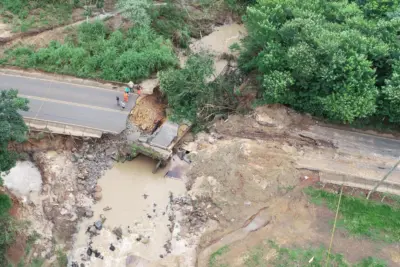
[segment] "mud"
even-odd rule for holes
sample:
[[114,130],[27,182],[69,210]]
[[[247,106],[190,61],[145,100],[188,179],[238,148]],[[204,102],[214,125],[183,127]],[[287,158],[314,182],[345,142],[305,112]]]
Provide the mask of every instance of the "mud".
[[[238,229],[234,234],[230,234],[229,250],[218,259],[218,264],[230,266],[245,266],[247,258],[251,257],[250,251],[257,249],[263,254],[259,256],[261,266],[273,266],[273,262],[277,255],[276,251],[268,246],[268,241],[273,241],[282,247],[291,248],[295,247],[299,248],[308,249],[311,247],[317,248],[321,246],[328,247],[332,228],[331,222],[335,214],[325,207],[312,205],[304,195],[299,187],[285,195],[270,202],[268,207],[265,211],[265,215],[270,219],[268,224],[253,232],[245,233],[243,229]],[[399,261],[395,256],[398,250],[398,244],[386,244],[365,239],[350,237],[345,231],[337,230],[332,249],[333,253],[341,253],[351,263],[357,262],[366,257],[371,256],[386,260],[389,266],[398,266]],[[221,242],[217,242],[200,253],[197,266],[202,267],[208,266],[210,254],[214,252],[224,244]]]
[[10,170],[8,174],[2,176],[4,182],[4,186],[9,189],[12,193],[18,197],[23,198],[25,202],[32,197],[36,197],[41,190],[42,184],[42,178],[40,173],[36,166],[32,162],[28,161],[18,161],[15,167]]
[[[244,26],[239,24],[234,23],[215,27],[212,33],[192,43],[190,46],[191,51],[195,53],[206,51],[212,54],[214,58],[214,66],[215,70],[214,75],[215,77],[221,74],[225,69],[228,65],[228,60],[223,59],[223,54],[230,54],[230,46],[235,43],[240,41],[246,34],[246,30]],[[182,66],[186,60],[186,56],[180,55],[180,62]]]
[[[173,250],[171,243],[173,233],[178,226],[175,222],[178,215],[174,209],[172,199],[185,196],[186,190],[183,182],[175,179],[164,178],[167,169],[159,170],[156,174],[152,173],[154,163],[151,159],[140,156],[131,162],[117,164],[100,179],[97,186],[101,188],[102,199],[93,206],[94,218],[84,220],[79,227],[79,231],[76,237],[74,248],[71,254],[72,260],[82,262],[91,266],[122,266],[131,253],[152,262],[168,256]],[[102,229],[91,234],[86,231],[101,217],[105,219]],[[88,257],[86,252],[89,247],[98,251],[104,258]],[[114,250],[109,250],[112,243]]]

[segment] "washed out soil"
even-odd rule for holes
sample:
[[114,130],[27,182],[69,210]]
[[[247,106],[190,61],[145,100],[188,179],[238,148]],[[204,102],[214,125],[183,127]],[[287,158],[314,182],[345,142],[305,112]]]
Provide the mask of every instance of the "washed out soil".
[[[299,187],[288,193],[284,196],[270,203],[267,210],[272,218],[268,225],[257,231],[250,233],[245,239],[235,242],[229,246],[229,250],[218,258],[218,262],[227,266],[245,266],[245,262],[249,259],[252,250],[262,248],[263,252],[261,259],[268,266],[272,265],[278,254],[276,250],[272,248],[268,245],[268,241],[272,241],[285,248],[300,248],[305,249],[325,247],[329,247],[332,228],[332,224],[335,214],[325,206],[316,206],[310,203],[307,197]],[[399,266],[400,260],[398,256],[400,244],[391,244],[350,236],[345,230],[337,229],[333,242],[332,253],[341,253],[347,261],[351,263],[357,262],[367,257],[371,256],[385,260],[389,266]]]
[[157,121],[160,120],[162,121],[165,120],[165,104],[163,104],[157,94],[143,96],[138,99],[135,107],[130,118],[131,122],[138,126],[142,130],[146,132],[151,132],[153,129]]

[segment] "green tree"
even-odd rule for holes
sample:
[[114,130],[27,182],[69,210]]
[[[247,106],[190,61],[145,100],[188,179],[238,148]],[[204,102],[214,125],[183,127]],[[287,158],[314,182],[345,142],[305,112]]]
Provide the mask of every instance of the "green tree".
[[11,90],[4,90],[0,92],[0,171],[7,171],[11,169],[15,164],[17,158],[17,154],[13,151],[9,151],[8,146],[9,142],[13,141],[20,142],[24,141],[26,137],[27,129],[22,116],[17,112],[21,110],[24,111],[28,111],[28,100],[17,96],[17,90],[9,89]]
[[396,123],[400,123],[400,63],[398,60],[394,65],[393,73],[391,78],[386,80],[386,84],[382,90],[382,101],[380,101],[381,111],[382,115],[388,118],[390,122]]
[[243,77],[236,73],[230,73],[213,78],[214,72],[214,65],[213,58],[208,54],[204,52],[190,55],[183,69],[170,69],[159,73],[160,85],[161,90],[168,100],[168,105],[171,110],[171,118],[177,121],[189,121],[194,124],[197,129],[199,129],[216,116],[238,111],[239,103],[235,88],[239,87],[243,82]]
[[[11,169],[15,164],[17,157],[16,153],[8,150],[8,144],[12,141],[20,142],[24,141],[26,137],[27,127],[24,122],[22,116],[17,112],[21,110],[26,111],[28,110],[28,100],[17,96],[18,92],[15,90],[9,89],[11,90],[4,90],[0,92],[0,172],[7,171]],[[21,225],[9,214],[9,211],[12,206],[12,202],[8,195],[0,194],[0,266],[7,266],[6,252],[9,246],[14,242],[16,234]]]
[[399,8],[400,1],[398,0],[357,0],[353,1],[356,2],[362,9],[367,17],[377,18],[378,17],[384,17],[391,13],[395,11]]
[[399,57],[399,44],[397,40],[397,31],[400,20],[387,18],[383,19],[368,19],[358,5],[344,0],[329,1],[317,0],[272,0],[260,1],[255,5],[247,8],[247,13],[244,19],[248,30],[248,36],[243,43],[243,47],[239,60],[242,71],[258,73],[263,86],[264,101],[287,104],[297,109],[337,121],[348,122],[374,115],[380,107],[376,104],[381,94],[381,89],[387,79],[392,76],[392,66],[394,59]]
[[195,123],[197,116],[197,111],[199,107],[200,101],[202,95],[208,94],[207,78],[211,77],[214,71],[212,58],[207,54],[194,54],[189,57],[183,69],[172,69],[165,71],[159,73],[160,85],[161,90],[166,96],[168,101],[168,105],[172,110],[176,120],[185,119]]

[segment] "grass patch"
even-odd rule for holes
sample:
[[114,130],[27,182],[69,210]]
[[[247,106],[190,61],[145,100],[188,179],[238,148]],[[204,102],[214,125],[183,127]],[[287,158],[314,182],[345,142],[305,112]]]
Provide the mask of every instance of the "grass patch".
[[245,256],[244,267],[255,267],[274,266],[278,267],[299,266],[321,267],[325,266],[334,267],[340,266],[341,267],[386,267],[387,263],[381,259],[370,257],[365,258],[354,264],[348,263],[342,254],[331,254],[327,262],[327,251],[326,247],[302,249],[304,248],[291,248],[281,247],[272,241],[265,241],[262,245],[252,248]]
[[61,250],[57,250],[56,252],[57,258],[57,262],[59,267],[67,266],[68,264],[68,259],[66,253]]
[[132,28],[127,31],[116,31],[112,32],[106,27],[102,21],[97,21],[93,23],[84,23],[79,26],[77,35],[70,38],[63,44],[53,41],[47,47],[36,50],[31,47],[20,47],[8,50],[2,63],[12,65],[24,68],[33,68],[40,69],[45,71],[71,75],[85,78],[89,78],[119,81],[137,81],[148,77],[153,73],[159,70],[172,66],[176,66],[178,62],[173,50],[172,44],[167,40],[150,29],[142,28]]
[[54,26],[72,22],[72,11],[76,5],[70,1],[58,1],[38,0],[34,1],[22,0],[0,0],[0,14],[4,18],[3,21],[11,24],[14,32],[25,32],[33,28],[40,28],[48,26]]
[[[339,212],[340,214],[340,218],[337,224],[348,230],[352,234],[359,236],[366,236],[372,239],[381,240],[388,242],[400,242],[400,209],[397,207],[382,203],[368,200],[361,198],[343,195]],[[329,209],[336,211],[339,195],[334,193],[331,193],[310,187],[305,189],[305,192],[310,196],[313,203],[323,203],[328,206]]]
[[[277,255],[273,261],[273,266],[281,267],[294,266],[309,266],[316,267],[329,266],[334,267],[338,266],[343,267],[386,267],[387,265],[383,260],[371,257],[366,258],[357,263],[353,264],[348,263],[345,259],[342,254],[331,254],[327,262],[327,249],[323,247],[317,248],[301,249],[303,248],[288,248],[280,247],[272,241],[269,241],[269,246],[277,251]],[[246,265],[248,267],[266,266],[265,258],[261,257],[260,258],[265,261],[260,264]]]
[[228,246],[224,246],[222,247],[213,253],[212,254],[210,257],[209,262],[209,267],[226,267],[229,265],[222,263],[219,262],[219,257],[229,251],[229,247]]

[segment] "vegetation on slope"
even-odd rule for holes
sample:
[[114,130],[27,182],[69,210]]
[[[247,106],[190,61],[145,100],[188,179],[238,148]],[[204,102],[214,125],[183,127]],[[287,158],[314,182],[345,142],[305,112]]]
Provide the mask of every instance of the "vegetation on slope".
[[234,90],[235,87],[240,85],[241,80],[239,75],[221,76],[210,82],[209,82],[214,72],[213,60],[211,56],[205,53],[199,53],[189,56],[183,69],[170,69],[159,73],[160,85],[161,91],[165,94],[168,101],[168,105],[172,112],[171,118],[178,121],[187,120],[195,124],[201,125],[211,119],[216,115],[226,113],[237,109],[238,104],[238,100]]
[[[4,90],[0,92],[0,174],[11,169],[15,164],[17,157],[16,153],[8,150],[8,144],[13,141],[20,142],[25,141],[27,129],[22,117],[18,112],[20,110],[28,110],[28,100],[17,97],[17,90]],[[12,202],[8,195],[0,192],[0,266],[7,266],[6,253],[7,248],[14,242],[15,236],[18,229],[18,224],[12,216],[8,213],[12,206]],[[0,178],[0,182],[2,182],[1,177]]]
[[327,118],[334,121],[351,122],[361,118],[372,119],[394,123],[400,123],[399,101],[400,95],[399,78],[399,46],[397,30],[400,25],[400,19],[393,13],[386,13],[396,6],[374,6],[371,1],[357,1],[350,3],[345,0],[326,1],[320,0],[267,0],[247,8],[245,19],[248,35],[244,41],[239,62],[241,69],[247,73],[256,72],[262,83],[263,101],[287,104],[298,110]]
[[[12,24],[13,28],[13,31],[18,32],[19,31],[24,32],[33,28],[38,28],[58,25],[67,23],[72,21],[72,15],[73,9],[82,6],[84,1],[74,0],[76,1],[56,0],[36,0],[32,1],[26,0],[0,0],[0,15],[3,19],[3,23]],[[89,4],[91,4],[91,1],[85,1]]]
[[56,42],[51,42],[49,46],[41,49],[35,50],[29,47],[19,47],[6,52],[5,63],[25,68],[35,68],[50,72],[73,75],[81,77],[94,78],[99,78],[107,80],[134,81],[148,77],[153,73],[164,68],[177,65],[177,60],[172,48],[172,44],[157,34],[149,28],[142,27],[138,28],[132,28],[125,32],[118,30],[110,33],[101,20],[93,23],[84,23],[79,26],[77,37],[70,40],[63,44]]

